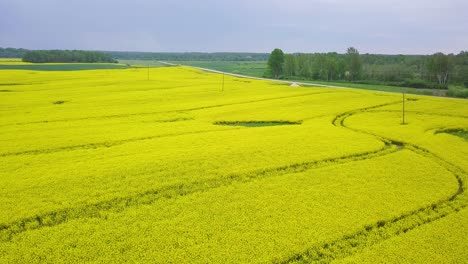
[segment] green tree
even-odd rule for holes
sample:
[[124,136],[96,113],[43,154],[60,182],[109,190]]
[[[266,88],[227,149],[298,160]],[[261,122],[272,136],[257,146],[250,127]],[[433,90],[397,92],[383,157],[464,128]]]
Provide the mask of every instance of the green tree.
[[291,77],[296,76],[297,68],[297,64],[296,57],[293,55],[285,55],[284,58],[283,71],[283,75],[286,77]]
[[335,79],[338,74],[338,68],[337,53],[329,53],[326,55],[325,70],[326,76],[325,76],[327,81],[329,81]]
[[284,54],[282,50],[280,49],[274,49],[270,55],[268,61],[268,65],[271,72],[274,78],[279,78],[279,77],[282,73],[284,61]]
[[311,55],[305,54],[299,54],[298,53],[296,62],[297,60],[298,69],[296,70],[296,74],[301,77],[304,78],[310,78],[312,74],[311,73]]
[[452,80],[459,84],[463,84],[467,89],[468,87],[468,51],[462,51],[457,55],[455,56],[454,63],[455,64],[453,77],[451,78],[451,82]]
[[353,47],[351,47],[347,49],[347,55],[346,53],[347,59],[347,72],[346,74],[348,78],[352,81],[356,80],[360,76],[362,65],[360,55],[357,49]]
[[429,75],[430,81],[434,81],[438,83],[441,87],[447,87],[449,80],[449,78],[453,68],[453,56],[448,55],[438,52],[429,57],[427,61],[427,67]]

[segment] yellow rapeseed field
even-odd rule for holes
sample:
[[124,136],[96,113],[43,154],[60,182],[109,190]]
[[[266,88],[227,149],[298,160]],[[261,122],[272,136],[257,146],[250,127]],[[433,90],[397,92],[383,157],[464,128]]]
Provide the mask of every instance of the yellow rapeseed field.
[[468,258],[467,184],[468,178],[468,141],[463,136],[468,132],[468,100],[412,96],[405,99],[405,124],[402,124],[402,96],[398,94],[350,89],[314,87],[291,87],[285,83],[224,76],[187,67],[162,67],[75,71],[0,70],[0,263],[266,263],[420,263],[437,262],[464,263]]

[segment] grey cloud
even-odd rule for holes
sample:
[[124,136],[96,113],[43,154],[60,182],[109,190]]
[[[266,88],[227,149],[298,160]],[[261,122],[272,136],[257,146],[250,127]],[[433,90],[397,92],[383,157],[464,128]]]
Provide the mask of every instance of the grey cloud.
[[238,51],[267,52],[278,46],[289,52],[320,52],[335,51],[342,52],[350,45],[356,46],[361,52],[378,53],[410,53],[424,54],[438,51],[457,52],[468,47],[468,16],[464,15],[468,7],[468,2],[459,0],[435,1],[413,0],[393,0],[381,1],[359,0],[352,1],[338,0],[250,0],[226,1],[204,0],[195,1],[105,0],[0,0],[0,47],[8,46],[41,49],[59,48],[66,49],[123,50],[152,51]]

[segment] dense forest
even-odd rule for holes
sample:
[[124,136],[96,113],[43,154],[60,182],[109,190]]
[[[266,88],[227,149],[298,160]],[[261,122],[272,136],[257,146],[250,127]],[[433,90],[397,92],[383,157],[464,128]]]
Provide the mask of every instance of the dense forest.
[[107,54],[100,52],[91,51],[69,50],[38,50],[36,51],[28,51],[23,54],[22,59],[24,62],[41,63],[49,63],[53,62],[58,63],[116,63],[117,61]]
[[[463,51],[456,55],[439,53],[431,55],[390,55],[360,54],[356,48],[349,48],[345,54],[332,53],[296,54],[287,54],[278,57],[278,50],[272,51],[269,62],[270,76],[286,79],[299,79],[333,81],[348,81],[360,83],[379,84],[420,88],[447,88],[449,83],[468,86],[468,52]],[[272,66],[272,63],[282,67]]]
[[29,50],[24,49],[8,48],[1,48],[0,46],[0,58],[20,58],[24,55],[23,54],[27,52]]

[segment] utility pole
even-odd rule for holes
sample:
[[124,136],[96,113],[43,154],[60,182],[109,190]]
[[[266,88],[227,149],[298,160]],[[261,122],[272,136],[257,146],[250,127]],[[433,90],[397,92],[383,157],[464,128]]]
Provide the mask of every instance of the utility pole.
[[405,125],[405,94],[403,91],[402,96],[402,125]]
[[223,72],[222,85],[222,93],[224,90],[225,76],[225,75]]

